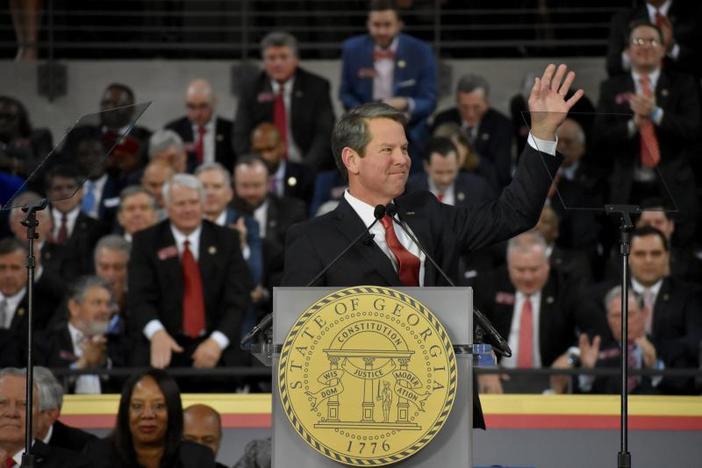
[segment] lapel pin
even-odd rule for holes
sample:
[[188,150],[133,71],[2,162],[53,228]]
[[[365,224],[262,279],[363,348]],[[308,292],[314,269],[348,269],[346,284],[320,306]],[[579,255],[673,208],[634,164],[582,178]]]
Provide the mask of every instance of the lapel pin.
[[481,135],[481,139],[484,141],[487,141],[490,137],[489,133],[484,133]]
[[297,179],[294,177],[289,177],[287,181],[287,184],[292,187],[295,187],[297,184]]
[[550,296],[549,295],[546,299],[546,303],[549,304],[553,304],[555,302],[554,297]]
[[300,90],[296,90],[294,94],[296,98],[301,98],[303,96],[303,92]]
[[668,89],[662,89],[661,94],[662,96],[667,97],[669,93]]
[[406,66],[406,62],[404,60],[400,60],[397,62],[397,66],[400,68],[405,68]]
[[664,301],[668,301],[669,300],[669,296],[667,293],[663,295],[663,299]]
[[216,140],[219,142],[223,141],[224,139],[223,135],[219,134],[216,135]]
[[456,196],[459,201],[461,201],[465,200],[465,194],[462,192],[458,192]]
[[408,211],[407,210],[406,215],[415,215],[415,212],[413,211]]
[[209,254],[211,255],[215,255],[217,252],[217,250],[215,246],[209,246],[208,251]]
[[20,317],[24,316],[25,312],[25,309],[23,308],[19,308],[17,311],[17,315]]

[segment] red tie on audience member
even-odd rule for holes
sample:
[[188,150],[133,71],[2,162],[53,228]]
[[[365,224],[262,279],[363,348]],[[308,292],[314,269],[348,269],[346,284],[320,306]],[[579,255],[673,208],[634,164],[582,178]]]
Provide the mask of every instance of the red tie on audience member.
[[200,165],[204,160],[204,137],[208,130],[203,126],[198,126],[198,136],[195,145],[194,150],[196,157],[197,164]]
[[13,459],[12,458],[8,458],[5,463],[6,468],[13,468],[15,465],[15,463]]
[[443,202],[445,195],[441,193],[440,193],[436,195],[436,197],[439,202]]
[[394,230],[392,218],[387,215],[380,220],[385,230],[385,236],[386,242],[398,262],[398,273],[401,283],[405,286],[419,286],[419,278],[420,262],[419,258],[410,252],[400,243]]
[[655,23],[658,28],[663,29],[667,20],[665,16],[661,13],[659,9],[656,9],[655,14]]
[[66,213],[61,213],[61,221],[58,232],[56,237],[55,242],[59,244],[64,244],[68,238],[67,217]]
[[[640,158],[642,167],[652,168],[657,166],[660,161],[660,151],[658,142],[653,123],[650,118],[646,118],[641,125],[639,129],[640,135]],[[650,78],[647,73],[642,73],[640,77],[640,82],[643,95],[650,98],[653,94],[651,87]]]
[[533,368],[533,311],[530,296],[526,295],[523,303],[519,327],[519,334],[518,357],[517,368]]
[[287,133],[287,117],[284,98],[284,85],[280,83],[278,93],[276,94],[274,102],[273,117],[273,122],[278,131],[286,149],[286,151],[282,158],[287,159],[287,140],[288,142]]
[[198,265],[190,249],[190,243],[187,239],[184,243],[184,248],[181,261],[182,265],[184,283],[183,306],[183,331],[186,336],[193,338],[197,338],[205,328],[205,314],[204,299],[201,275]]

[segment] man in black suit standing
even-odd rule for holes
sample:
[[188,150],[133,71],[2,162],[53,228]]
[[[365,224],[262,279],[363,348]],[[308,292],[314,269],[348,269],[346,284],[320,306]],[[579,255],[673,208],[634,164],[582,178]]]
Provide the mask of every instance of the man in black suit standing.
[[128,320],[136,345],[135,358],[149,356],[144,339],[148,340],[150,352],[150,365],[162,369],[170,365],[212,368],[222,360],[227,364],[240,357],[237,346],[241,317],[247,307],[252,286],[247,266],[242,256],[238,236],[234,230],[203,220],[204,188],[195,176],[177,173],[162,189],[169,218],[134,235],[128,270]]
[[182,139],[188,154],[188,162],[189,172],[204,162],[218,162],[226,168],[231,169],[235,160],[235,155],[232,149],[232,121],[215,115],[216,99],[211,84],[203,79],[197,79],[190,82],[187,88],[185,97],[186,115],[167,124],[165,128],[175,131]]
[[286,156],[289,160],[307,165],[316,170],[333,167],[333,159],[329,150],[330,135],[334,124],[334,114],[330,96],[330,85],[327,80],[300,67],[296,40],[292,35],[282,32],[272,32],[262,39],[261,48],[264,70],[255,79],[244,85],[239,95],[233,135],[233,146],[236,153],[240,155],[249,153],[251,131],[262,122],[271,122],[278,128],[286,143]]
[[[568,101],[564,97],[576,76],[564,66],[549,65],[541,78],[536,80],[529,101],[533,119],[530,142],[522,155],[514,180],[502,193],[499,199],[489,203],[462,208],[442,204],[428,191],[403,195],[411,163],[407,151],[408,143],[404,130],[404,115],[381,103],[365,104],[344,116],[336,126],[333,137],[333,148],[338,167],[349,181],[349,187],[339,205],[333,212],[293,227],[288,231],[283,286],[305,286],[343,249],[374,220],[374,207],[394,202],[401,218],[428,249],[438,264],[456,280],[459,272],[458,261],[460,253],[509,238],[531,227],[536,223],[547,192],[561,159],[555,152],[555,133],[568,109],[584,94],[580,90]],[[374,242],[358,244],[318,281],[320,286],[355,286],[365,284],[396,286],[438,286],[447,284],[424,258],[418,247],[402,230],[394,228],[389,217],[373,228]],[[475,424],[483,427],[482,413],[476,391],[474,405]],[[390,249],[386,235],[395,247]]]
[[469,74],[461,77],[458,83],[456,91],[456,107],[443,111],[436,116],[433,123],[434,129],[447,122],[452,122],[460,125],[468,138],[474,151],[491,162],[496,170],[499,184],[502,189],[510,183],[512,171],[512,151],[513,133],[512,124],[509,118],[490,106],[489,95],[489,84],[483,76]]
[[[631,72],[615,76],[602,83],[595,126],[595,132],[602,146],[614,160],[610,186],[610,202],[639,204],[648,197],[661,197],[669,210],[675,207],[679,210],[678,240],[685,244],[691,239],[698,205],[695,180],[690,163],[700,126],[699,86],[692,76],[674,73],[663,67],[665,53],[663,32],[653,23],[640,22],[632,25],[626,52],[630,60]],[[623,114],[632,115],[631,118],[622,118]]]

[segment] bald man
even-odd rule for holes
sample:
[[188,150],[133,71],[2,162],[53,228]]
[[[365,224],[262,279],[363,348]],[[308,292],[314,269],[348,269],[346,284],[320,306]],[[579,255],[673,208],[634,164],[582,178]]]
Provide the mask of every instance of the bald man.
[[[195,404],[188,407],[184,410],[184,426],[183,435],[184,439],[203,445],[211,449],[216,457],[219,450],[222,437],[221,415],[212,407],[202,404]],[[216,466],[219,468],[226,467],[222,464],[217,462]]]
[[216,116],[216,96],[210,83],[203,79],[195,79],[188,84],[185,94],[186,115],[169,123],[164,127],[174,131],[179,134],[185,144],[188,155],[188,173],[192,171],[203,162],[218,162],[228,169],[232,170],[236,157],[231,145],[232,137],[232,121]]
[[264,122],[253,129],[251,136],[251,148],[253,152],[260,156],[267,166],[270,176],[269,190],[279,196],[286,196],[293,197],[303,200],[308,207],[313,195],[315,174],[313,169],[302,164],[289,161],[285,158],[286,148],[278,130],[272,123]]

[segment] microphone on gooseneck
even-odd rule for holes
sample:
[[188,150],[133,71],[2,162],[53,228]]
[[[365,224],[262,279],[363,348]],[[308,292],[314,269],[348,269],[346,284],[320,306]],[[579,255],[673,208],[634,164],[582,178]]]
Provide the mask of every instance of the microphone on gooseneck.
[[[455,287],[455,284],[428,252],[414,235],[406,224],[399,216],[399,212],[395,203],[390,203],[386,208],[385,213],[392,218],[395,223],[400,227],[425,255],[425,256],[449,285]],[[485,315],[480,312],[477,308],[473,308],[473,314],[478,324],[487,334],[491,338],[495,348],[500,354],[506,357],[512,357],[512,352],[507,342],[500,334]]]
[[304,287],[312,286],[333,266],[352,248],[360,241],[365,238],[372,240],[374,235],[369,233],[370,229],[381,219],[386,215],[386,207],[383,205],[377,205],[374,210],[374,221],[345,248],[323,269]]

